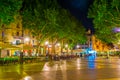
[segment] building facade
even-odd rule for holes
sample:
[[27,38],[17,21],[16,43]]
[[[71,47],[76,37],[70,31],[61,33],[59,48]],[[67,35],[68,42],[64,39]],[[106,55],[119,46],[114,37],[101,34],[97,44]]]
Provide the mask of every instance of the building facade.
[[92,42],[93,46],[92,44],[93,49],[97,51],[98,52],[105,52],[109,51],[109,46],[101,41],[102,40],[97,39],[93,34],[92,38]]
[[25,29],[23,29],[22,24],[22,20],[20,16],[19,17],[15,17],[15,22],[11,23],[8,25],[2,25],[1,29],[0,30],[0,53],[1,57],[13,56],[17,54],[17,52],[19,57],[19,53],[22,51],[24,51],[26,53],[30,52],[31,53],[36,53],[36,49],[35,48],[37,44],[37,39],[33,36],[32,35],[30,31],[31,30]]

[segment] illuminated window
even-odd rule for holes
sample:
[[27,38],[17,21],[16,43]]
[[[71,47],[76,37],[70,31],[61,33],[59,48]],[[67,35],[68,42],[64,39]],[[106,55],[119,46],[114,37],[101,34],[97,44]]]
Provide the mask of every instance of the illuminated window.
[[16,45],[19,45],[20,44],[20,40],[16,40]]

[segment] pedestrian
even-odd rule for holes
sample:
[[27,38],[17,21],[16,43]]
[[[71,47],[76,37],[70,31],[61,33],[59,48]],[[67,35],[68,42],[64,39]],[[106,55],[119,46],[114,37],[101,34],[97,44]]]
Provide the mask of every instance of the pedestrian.
[[20,52],[20,64],[23,64],[23,52]]

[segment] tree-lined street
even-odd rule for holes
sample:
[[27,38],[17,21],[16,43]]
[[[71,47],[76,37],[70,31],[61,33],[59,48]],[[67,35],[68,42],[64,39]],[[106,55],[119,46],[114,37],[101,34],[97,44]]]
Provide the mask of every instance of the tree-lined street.
[[120,0],[63,0],[7,0],[0,0],[0,80],[120,80],[120,32]]

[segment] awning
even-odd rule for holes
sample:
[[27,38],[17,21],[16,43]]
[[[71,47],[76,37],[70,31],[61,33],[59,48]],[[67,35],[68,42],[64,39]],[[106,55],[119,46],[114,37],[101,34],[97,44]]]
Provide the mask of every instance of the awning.
[[13,44],[4,43],[0,42],[0,48],[5,49],[19,49],[21,48],[11,45]]
[[78,53],[84,51],[81,49],[77,49],[73,50],[74,53]]
[[37,48],[31,45],[25,45],[21,48],[24,50],[36,49]]

